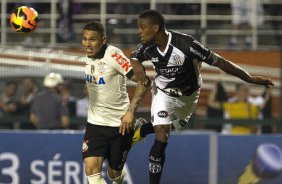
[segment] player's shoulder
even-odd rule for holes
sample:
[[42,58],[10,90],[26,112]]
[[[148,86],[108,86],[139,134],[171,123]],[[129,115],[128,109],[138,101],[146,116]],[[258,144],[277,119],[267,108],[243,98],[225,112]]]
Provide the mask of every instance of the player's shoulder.
[[112,45],[108,45],[107,50],[106,48],[106,52],[121,52],[122,50],[121,49],[117,47]]
[[183,33],[182,33],[175,31],[170,31],[168,32],[172,35],[171,38],[171,44],[175,47],[181,50],[186,53],[189,52],[189,49],[195,40],[193,36]]
[[137,49],[136,52],[138,53],[142,53],[147,50],[148,51],[152,49],[156,49],[156,45],[152,43],[140,43],[137,45]]
[[121,54],[124,52],[119,48],[117,47],[112,45],[108,45],[107,50],[106,48],[105,56],[109,58],[113,57],[113,55],[117,54]]
[[184,33],[176,31],[169,30],[171,31],[167,31],[172,34],[172,39],[186,40],[184,41],[190,40],[191,42],[196,39],[191,35]]
[[121,49],[115,46],[111,45],[109,45],[107,49],[105,54],[107,62],[112,63],[116,63],[120,64],[124,62],[129,62],[129,60],[127,56],[125,55]]

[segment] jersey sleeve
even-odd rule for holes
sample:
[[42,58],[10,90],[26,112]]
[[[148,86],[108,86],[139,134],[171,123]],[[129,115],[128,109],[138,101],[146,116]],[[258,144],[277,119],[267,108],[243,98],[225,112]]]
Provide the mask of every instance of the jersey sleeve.
[[208,64],[211,65],[212,65],[217,62],[217,58],[216,54],[206,47],[196,40],[194,39],[191,44],[189,50],[192,55],[192,57],[196,58],[201,61],[203,61]]
[[137,50],[133,51],[131,59],[135,59],[141,62],[148,60],[148,59],[145,54],[145,51],[147,47],[147,45],[140,44],[139,43],[137,47],[139,48]]
[[131,65],[130,61],[124,54],[120,49],[115,48],[110,52],[109,57],[108,55],[110,61],[111,67],[115,70],[128,78],[131,78],[133,75],[134,74],[132,69],[133,69],[132,65]]

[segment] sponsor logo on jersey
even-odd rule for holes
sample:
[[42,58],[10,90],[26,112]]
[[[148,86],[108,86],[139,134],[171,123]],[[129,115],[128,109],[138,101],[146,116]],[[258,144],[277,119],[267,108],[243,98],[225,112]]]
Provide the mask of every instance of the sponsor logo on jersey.
[[193,43],[194,43],[201,47],[202,49],[206,50],[208,49],[201,44],[201,43],[196,40],[194,40]]
[[190,51],[199,57],[203,60],[207,59],[206,58],[205,56],[196,50],[194,48],[190,47]]
[[86,75],[85,73],[85,78],[86,82],[93,83],[93,84],[102,85],[106,84],[104,77],[95,77],[91,75]]
[[166,111],[159,111],[158,114],[158,116],[164,118],[168,116],[168,112]]
[[117,53],[114,54],[110,56],[113,58],[114,58],[115,62],[116,61],[127,73],[128,71],[132,66],[129,61],[128,59]]
[[91,74],[93,74],[95,70],[95,69],[94,65],[91,65]]
[[160,74],[165,77],[172,78],[170,77],[174,77],[178,74],[182,73],[183,69],[182,69],[179,67],[170,67],[168,68],[156,68],[156,71]]

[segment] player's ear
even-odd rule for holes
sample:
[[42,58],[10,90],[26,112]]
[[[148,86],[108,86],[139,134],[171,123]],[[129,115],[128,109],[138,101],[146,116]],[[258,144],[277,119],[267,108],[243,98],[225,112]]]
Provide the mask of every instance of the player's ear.
[[153,27],[155,33],[159,32],[160,28],[159,25],[155,24]]
[[105,44],[106,44],[107,40],[107,37],[104,35],[102,38],[102,43]]

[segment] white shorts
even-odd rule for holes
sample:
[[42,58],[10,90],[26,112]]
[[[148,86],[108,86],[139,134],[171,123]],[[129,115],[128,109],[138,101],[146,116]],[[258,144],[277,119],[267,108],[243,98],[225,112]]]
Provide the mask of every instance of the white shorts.
[[189,96],[173,97],[167,95],[163,92],[157,88],[153,89],[152,99],[151,116],[151,121],[153,125],[153,126],[158,125],[162,125],[171,124],[173,120],[177,119],[178,118],[182,120],[186,120],[188,122],[190,118],[196,107],[200,93],[200,89],[194,92]]
[[[252,0],[233,0],[232,3],[232,24],[234,25],[238,25],[246,23],[252,26],[253,26],[252,17]],[[256,18],[257,26],[259,26],[263,24],[263,17],[264,13],[262,1],[260,0],[256,0],[256,11],[257,15]]]

